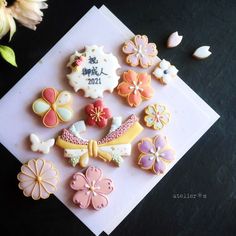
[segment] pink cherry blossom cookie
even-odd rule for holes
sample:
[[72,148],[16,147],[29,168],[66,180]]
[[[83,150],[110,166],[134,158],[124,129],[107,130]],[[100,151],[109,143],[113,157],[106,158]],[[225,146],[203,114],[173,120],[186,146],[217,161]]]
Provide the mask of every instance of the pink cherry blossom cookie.
[[50,161],[38,158],[40,159],[33,159],[29,161],[21,167],[21,171],[17,176],[18,180],[20,181],[18,185],[21,190],[23,190],[23,194],[27,197],[32,197],[34,200],[45,199],[47,198],[56,191],[56,187],[59,179],[57,170],[51,161]]
[[95,210],[99,210],[102,208],[106,207],[108,204],[108,198],[105,196],[112,192],[114,188],[112,180],[105,178],[103,178],[103,174],[102,170],[96,167],[89,166],[85,173],[85,175],[79,172],[73,175],[73,179],[70,184],[70,186],[72,189],[77,191],[74,196],[73,198],[73,202],[81,208],[87,208],[91,205]]
[[127,54],[126,60],[127,64],[131,65],[131,66],[135,67],[139,65],[143,68],[147,68],[152,65],[153,65],[155,57],[156,57],[158,52],[155,43],[148,43],[148,37],[145,35],[136,35],[133,40],[126,42],[122,48],[122,51],[126,54]]
[[138,148],[141,153],[138,158],[138,163],[142,169],[148,170],[152,170],[155,174],[162,174],[165,172],[166,164],[174,160],[175,151],[168,145],[166,137],[160,136],[162,135],[158,135],[153,138],[144,138],[139,142],[138,147]]

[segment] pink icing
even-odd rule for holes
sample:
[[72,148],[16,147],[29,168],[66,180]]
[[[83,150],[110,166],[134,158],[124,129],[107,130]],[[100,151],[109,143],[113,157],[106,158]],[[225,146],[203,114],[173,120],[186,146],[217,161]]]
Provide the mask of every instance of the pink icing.
[[101,169],[94,167],[89,167],[86,171],[85,175],[81,173],[77,173],[73,175],[73,179],[70,184],[70,186],[73,190],[77,191],[75,194],[73,198],[73,202],[79,206],[81,208],[87,208],[90,204],[92,205],[94,209],[98,210],[108,205],[108,200],[106,196],[112,192],[114,188],[112,180],[105,178],[103,178],[103,174]]
[[[123,135],[129,128],[133,126],[136,121],[138,120],[136,116],[135,115],[131,115],[121,126],[114,131],[108,134],[103,138],[96,143],[101,144],[103,144],[111,141]],[[88,141],[86,141],[77,137],[70,132],[69,130],[65,129],[63,129],[61,137],[61,139],[67,142],[75,144],[86,145],[88,144]]]
[[51,88],[48,88],[44,89],[42,93],[42,97],[48,102],[52,104],[56,101],[56,94],[55,89]]

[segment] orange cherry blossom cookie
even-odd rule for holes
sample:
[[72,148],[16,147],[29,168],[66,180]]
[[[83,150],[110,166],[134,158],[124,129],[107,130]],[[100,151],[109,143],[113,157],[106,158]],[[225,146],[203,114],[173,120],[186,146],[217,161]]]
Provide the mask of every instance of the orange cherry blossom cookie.
[[153,65],[155,57],[156,57],[158,52],[155,43],[148,43],[148,37],[145,35],[136,35],[133,40],[126,42],[122,48],[122,51],[126,54],[128,54],[126,58],[127,65],[128,64],[134,67],[135,67],[139,65],[143,68],[147,68],[152,65]]
[[129,71],[123,73],[123,81],[118,85],[117,89],[120,96],[125,97],[127,98],[128,104],[132,107],[136,107],[141,104],[142,100],[148,100],[153,97],[154,91],[150,85],[151,81],[151,77],[149,74],[145,73],[137,73],[133,70],[129,70]]
[[146,126],[150,128],[152,128],[156,130],[160,130],[168,123],[169,123],[170,118],[170,114],[167,110],[165,106],[158,104],[152,104],[154,105],[150,105],[145,108],[145,112],[144,121]]
[[44,159],[38,158],[40,159],[33,159],[29,161],[21,167],[21,171],[17,176],[18,180],[20,181],[18,185],[21,190],[23,190],[23,194],[27,197],[32,197],[34,200],[45,199],[47,198],[56,191],[56,187],[59,179],[57,170],[54,166],[52,162]]

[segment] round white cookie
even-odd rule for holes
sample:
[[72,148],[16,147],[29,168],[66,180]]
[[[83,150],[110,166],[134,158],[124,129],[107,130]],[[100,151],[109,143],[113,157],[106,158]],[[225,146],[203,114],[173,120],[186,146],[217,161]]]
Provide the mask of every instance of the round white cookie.
[[113,92],[114,88],[118,85],[119,76],[117,75],[116,71],[120,66],[117,59],[114,55],[104,53],[103,48],[95,45],[90,46],[86,46],[84,52],[80,53],[76,51],[70,58],[69,63],[66,65],[71,68],[71,73],[66,75],[69,81],[69,84],[73,87],[76,92],[83,89],[85,97],[90,97],[94,99],[103,97],[103,92],[108,91]]

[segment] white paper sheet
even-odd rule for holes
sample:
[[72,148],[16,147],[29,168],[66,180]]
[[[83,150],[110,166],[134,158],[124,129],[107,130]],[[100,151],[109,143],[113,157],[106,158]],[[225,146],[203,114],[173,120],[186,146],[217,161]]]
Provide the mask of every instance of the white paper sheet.
[[[26,162],[30,159],[43,156],[30,151],[28,137],[30,133],[36,133],[44,139],[56,136],[64,127],[68,127],[74,122],[82,118],[80,110],[92,101],[75,94],[67,82],[66,77],[67,70],[65,66],[70,55],[76,50],[81,50],[86,45],[103,45],[106,52],[111,52],[117,56],[123,70],[128,68],[124,61],[120,48],[124,41],[133,36],[132,32],[110,12],[105,6],[99,9],[93,7],[43,58],[0,100],[0,109],[5,112],[0,113],[0,141],[14,156],[22,162]],[[62,149],[54,148],[45,158],[53,161],[59,170],[61,178],[61,182],[56,195],[95,235],[99,235],[103,230],[109,235],[124,218],[161,179],[164,175],[156,176],[140,169],[136,163],[137,157],[136,144],[141,138],[146,136],[153,137],[157,132],[150,129],[145,129],[134,142],[132,155],[126,158],[123,164],[119,169],[100,161],[91,160],[91,164],[96,165],[104,170],[105,176],[111,178],[115,185],[115,191],[109,195],[110,201],[108,207],[99,211],[80,209],[75,206],[71,200],[74,192],[68,188],[68,182],[73,174],[81,169],[74,168],[69,165],[63,155]],[[125,120],[128,114],[134,113],[141,118],[142,111],[146,105],[158,102],[166,105],[172,113],[172,121],[163,129],[162,134],[167,136],[172,146],[176,151],[176,160],[167,167],[167,173],[177,162],[194,144],[219,117],[210,107],[178,77],[174,82],[164,87],[160,85],[153,78],[152,85],[156,92],[154,97],[137,108],[129,108],[125,102],[114,92],[113,94],[105,93],[104,99],[107,106],[112,108],[116,103],[116,108],[112,110],[114,116],[122,115]],[[53,129],[44,128],[37,117],[31,110],[31,105],[34,100],[39,97],[41,89],[52,86],[59,90],[64,89],[71,91],[75,97],[73,107],[76,114],[72,122],[61,125]],[[102,137],[106,132],[89,127],[85,137]]]

